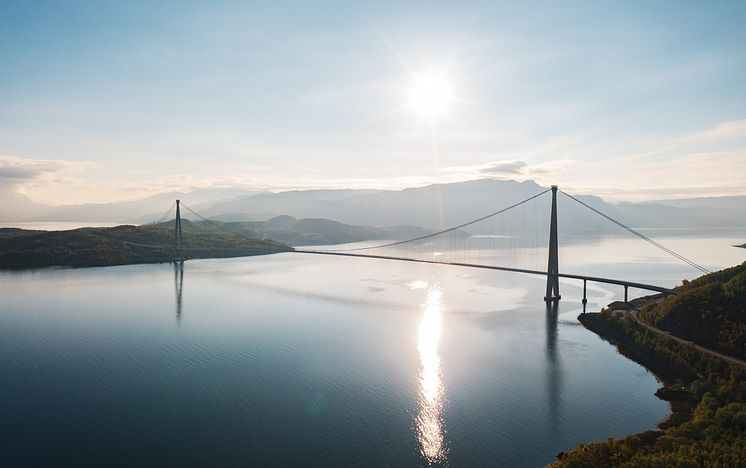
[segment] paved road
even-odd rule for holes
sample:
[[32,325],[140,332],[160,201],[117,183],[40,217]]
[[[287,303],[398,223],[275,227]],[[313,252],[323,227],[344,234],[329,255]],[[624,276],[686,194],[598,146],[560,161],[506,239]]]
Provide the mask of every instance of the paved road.
[[746,367],[746,361],[726,355],[716,351],[706,348],[683,339],[661,330],[645,322],[639,318],[637,310],[632,310],[630,313],[636,322],[653,332],[685,345],[689,345],[693,346],[700,351],[705,353],[725,360],[734,364]]

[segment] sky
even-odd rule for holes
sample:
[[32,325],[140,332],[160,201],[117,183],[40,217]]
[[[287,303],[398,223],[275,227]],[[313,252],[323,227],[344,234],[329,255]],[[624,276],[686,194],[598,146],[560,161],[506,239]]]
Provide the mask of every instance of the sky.
[[[59,204],[133,199],[164,191],[221,188],[276,190],[325,187],[395,188],[488,177],[554,183],[571,192],[598,195],[614,201],[746,194],[746,1],[431,2],[151,1],[0,1],[0,193],[21,193],[38,203]],[[447,88],[448,100],[435,116],[411,101],[425,79],[433,78]]]

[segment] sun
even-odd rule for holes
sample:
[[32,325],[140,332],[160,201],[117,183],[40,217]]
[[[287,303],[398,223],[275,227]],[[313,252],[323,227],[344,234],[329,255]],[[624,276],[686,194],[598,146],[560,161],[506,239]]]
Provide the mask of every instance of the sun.
[[415,112],[421,117],[432,119],[445,116],[448,112],[454,99],[452,86],[445,76],[430,73],[423,75],[414,77],[410,91],[410,105]]

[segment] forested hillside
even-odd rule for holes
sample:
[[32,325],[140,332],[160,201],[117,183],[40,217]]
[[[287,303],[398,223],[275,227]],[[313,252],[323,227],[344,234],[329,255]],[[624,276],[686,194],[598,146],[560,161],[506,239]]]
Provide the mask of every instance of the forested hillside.
[[717,350],[735,357],[746,359],[746,262],[744,264],[700,277],[679,287],[680,294],[660,303],[651,305],[643,309],[640,314],[641,318],[647,322],[686,340],[692,341],[705,347]]
[[[667,385],[656,394],[672,402],[673,415],[657,430],[606,441],[579,445],[574,451],[560,453],[554,467],[717,467],[746,466],[746,367],[703,352],[691,345],[678,342],[648,329],[636,321],[630,312],[607,309],[600,313],[581,315],[580,320],[588,328],[617,345],[622,353],[653,370]],[[744,283],[746,263],[738,266],[703,276],[680,287],[681,294],[645,308],[642,317],[668,329],[671,333],[702,344],[711,343],[735,355],[743,355],[743,350],[736,347],[744,340]]]
[[203,223],[191,223],[185,220],[183,230],[183,240],[178,251],[174,250],[173,228],[162,226],[119,226],[111,228],[85,228],[66,231],[27,231],[15,229],[0,229],[0,268],[14,268],[56,266],[71,266],[75,267],[167,262],[176,259],[226,257],[264,254],[292,250],[287,246],[276,241],[260,238],[250,234],[223,232]]

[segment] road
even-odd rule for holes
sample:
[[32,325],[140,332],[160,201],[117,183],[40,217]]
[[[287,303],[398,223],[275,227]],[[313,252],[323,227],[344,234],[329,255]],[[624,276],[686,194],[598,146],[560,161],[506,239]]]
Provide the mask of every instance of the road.
[[704,353],[723,359],[731,363],[741,366],[746,367],[746,361],[726,355],[716,351],[706,348],[683,339],[661,330],[645,322],[639,318],[637,309],[629,312],[637,323],[651,331],[665,337],[685,345],[689,345]]

